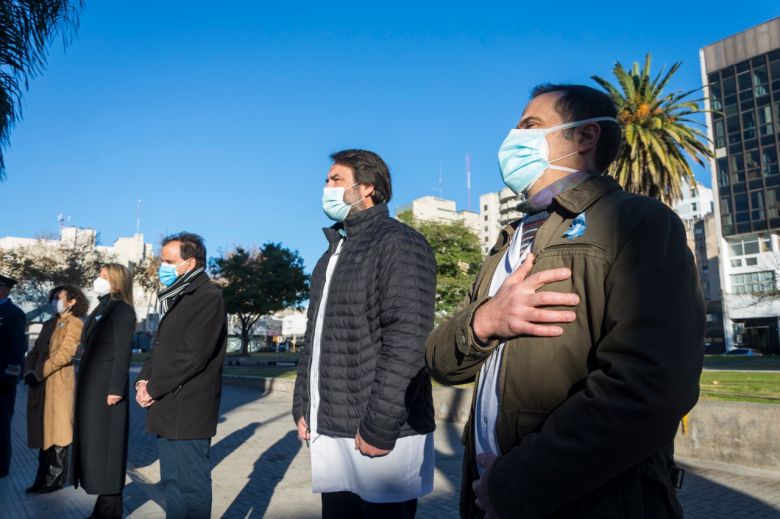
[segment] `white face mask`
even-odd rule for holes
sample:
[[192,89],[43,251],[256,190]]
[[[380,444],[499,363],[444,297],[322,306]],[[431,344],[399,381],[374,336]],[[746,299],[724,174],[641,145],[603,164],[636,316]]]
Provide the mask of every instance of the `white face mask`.
[[498,152],[499,166],[504,183],[517,194],[525,192],[549,169],[572,173],[577,170],[553,164],[579,152],[577,151],[552,159],[549,158],[549,151],[546,136],[553,132],[576,127],[595,122],[607,121],[619,124],[615,118],[609,117],[595,117],[566,123],[548,128],[512,129],[503,142]]
[[64,315],[69,309],[62,300],[58,299],[57,300],[52,302],[52,306],[56,311],[56,313],[60,315]]
[[111,291],[111,286],[108,280],[101,277],[97,277],[93,283],[93,291],[99,296],[103,296],[109,294]]
[[[344,221],[348,215],[352,207],[361,203],[362,199],[359,199],[356,203],[349,204],[344,201],[345,188],[341,187],[324,187],[322,201],[324,213],[331,219],[335,221]],[[347,189],[350,189],[359,184],[355,183]]]

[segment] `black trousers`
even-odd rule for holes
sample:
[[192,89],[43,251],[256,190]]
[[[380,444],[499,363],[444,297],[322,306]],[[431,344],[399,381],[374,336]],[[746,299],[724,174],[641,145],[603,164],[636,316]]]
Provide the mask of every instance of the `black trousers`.
[[11,459],[11,419],[13,414],[16,392],[16,384],[8,384],[0,380],[0,477],[6,476],[9,472]]
[[386,503],[374,503],[363,500],[360,496],[351,492],[332,492],[321,494],[322,504],[322,519],[414,519],[417,507],[417,499],[402,502]]
[[158,448],[160,463],[161,480],[166,500],[166,519],[207,519],[211,517],[212,496],[210,450],[210,439],[184,440],[175,440],[158,437]]
[[91,517],[93,519],[121,519],[123,515],[123,502],[122,495],[120,492],[119,494],[99,495],[96,501]]

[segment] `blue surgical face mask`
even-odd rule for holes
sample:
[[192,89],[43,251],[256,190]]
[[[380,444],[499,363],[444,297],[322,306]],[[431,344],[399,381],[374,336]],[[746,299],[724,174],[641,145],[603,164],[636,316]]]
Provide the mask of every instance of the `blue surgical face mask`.
[[[341,222],[345,220],[348,215],[351,208],[359,203],[363,200],[359,200],[352,204],[347,204],[344,200],[344,196],[345,188],[341,187],[324,187],[323,192],[322,203],[325,214],[332,220]],[[352,184],[349,189],[358,184]]]
[[563,124],[549,128],[519,129],[512,129],[503,142],[498,152],[499,165],[504,183],[517,194],[525,192],[538,180],[547,169],[551,169],[575,173],[574,169],[552,164],[578,153],[578,151],[550,160],[546,134],[595,122],[604,121],[619,122],[613,117],[596,117]]
[[175,265],[163,263],[160,266],[158,270],[158,276],[161,283],[166,287],[171,286],[176,280],[178,276],[177,271],[178,267],[179,267],[185,263],[183,262],[178,265]]

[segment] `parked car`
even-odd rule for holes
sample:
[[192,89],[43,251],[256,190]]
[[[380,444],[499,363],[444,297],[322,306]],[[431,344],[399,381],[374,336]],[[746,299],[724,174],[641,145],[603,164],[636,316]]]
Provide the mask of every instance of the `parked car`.
[[763,354],[755,349],[749,348],[735,348],[726,352],[725,355],[740,356],[762,356]]

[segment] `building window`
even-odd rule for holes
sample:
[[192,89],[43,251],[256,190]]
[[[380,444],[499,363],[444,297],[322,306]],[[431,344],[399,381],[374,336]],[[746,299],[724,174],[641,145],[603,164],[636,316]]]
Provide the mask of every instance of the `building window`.
[[748,266],[756,266],[758,262],[756,257],[747,257],[749,258],[745,258],[745,265]]
[[692,204],[692,211],[695,212],[697,211],[697,204],[698,203],[694,202]]
[[731,266],[734,267],[741,267],[742,265],[742,260],[740,259],[734,259],[730,261]]
[[488,221],[488,215],[484,215],[484,221]]
[[771,245],[771,239],[767,237],[758,235],[760,236],[752,236],[741,239],[732,239],[728,240],[729,249],[732,256],[740,256],[753,254],[757,254],[763,252],[769,252],[772,250]]
[[488,210],[488,205],[486,204],[483,206],[483,210],[486,211]]
[[764,271],[758,272],[731,275],[732,292],[736,294],[746,294],[767,292],[775,289],[775,271]]

